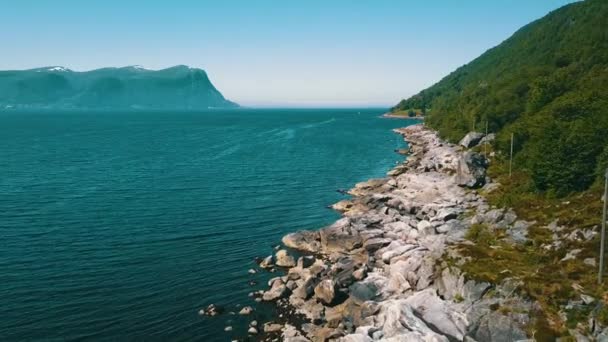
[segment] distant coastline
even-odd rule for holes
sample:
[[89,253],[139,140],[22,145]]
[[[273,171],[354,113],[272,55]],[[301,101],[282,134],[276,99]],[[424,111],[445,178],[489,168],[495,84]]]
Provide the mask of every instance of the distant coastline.
[[200,110],[239,108],[238,104],[226,99],[215,87],[204,70],[183,65],[180,65],[160,70],[150,70],[137,66],[132,66],[117,68],[105,68],[80,72],[57,66],[23,70],[0,71],[0,110],[34,110],[45,109],[64,110],[68,109],[87,110],[97,110],[101,109],[118,110]]
[[388,112],[381,115],[381,117],[385,118],[404,119],[415,119],[419,120],[424,121],[425,116],[418,116],[410,117],[407,115],[396,114],[392,112]]

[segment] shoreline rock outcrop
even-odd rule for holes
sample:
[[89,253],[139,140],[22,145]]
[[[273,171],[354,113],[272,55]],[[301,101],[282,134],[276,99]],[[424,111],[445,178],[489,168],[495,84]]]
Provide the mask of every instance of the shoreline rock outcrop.
[[470,148],[475,146],[479,144],[485,136],[485,134],[478,132],[470,132],[464,136],[458,144],[466,148]]
[[[277,306],[288,307],[307,319],[302,323],[291,322],[283,327],[281,336],[284,341],[509,341],[526,338],[525,327],[530,321],[528,314],[504,315],[496,311],[496,307],[508,301],[510,306],[520,308],[519,312],[530,312],[533,303],[502,290],[508,285],[477,282],[466,278],[456,265],[446,262],[447,258],[462,259],[455,246],[470,242],[465,239],[466,230],[478,220],[502,221],[505,229],[514,231],[514,240],[525,240],[525,225],[510,211],[493,212],[475,189],[488,184],[485,172],[488,163],[483,156],[442,141],[435,132],[419,124],[395,130],[409,142],[409,154],[407,160],[390,171],[387,178],[370,180],[358,184],[348,192],[352,197],[332,206],[344,216],[331,225],[317,231],[299,231],[287,235],[281,240],[286,247],[311,255],[296,260],[284,249],[275,256],[276,264],[288,268],[284,276],[271,279],[268,290],[262,296],[265,301],[277,300]],[[464,217],[466,212],[473,213],[473,217]],[[482,137],[474,136],[471,140],[479,141]]]

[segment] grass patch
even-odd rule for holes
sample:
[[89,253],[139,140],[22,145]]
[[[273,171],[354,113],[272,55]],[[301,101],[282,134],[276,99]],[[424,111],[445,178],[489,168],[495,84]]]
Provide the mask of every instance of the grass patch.
[[[503,186],[485,195],[491,206],[514,209],[520,219],[536,223],[529,228],[528,235],[529,241],[523,245],[514,245],[504,240],[505,230],[478,224],[472,225],[465,237],[475,244],[460,246],[461,253],[469,258],[467,262],[461,267],[471,278],[497,284],[507,277],[522,280],[523,284],[519,290],[522,295],[528,296],[540,304],[542,312],[536,315],[534,324],[530,328],[537,338],[563,336],[568,334],[567,329],[574,327],[580,322],[586,323],[588,315],[595,315],[601,323],[608,325],[608,310],[605,305],[595,312],[588,308],[570,310],[565,323],[558,313],[569,300],[579,300],[581,292],[590,295],[599,300],[608,289],[607,285],[597,286],[597,268],[583,264],[583,258],[597,257],[599,249],[599,234],[590,241],[571,241],[564,238],[576,229],[586,230],[597,229],[601,221],[602,202],[601,198],[602,188],[599,184],[582,193],[576,193],[560,198],[548,193],[543,194],[532,191],[532,183],[530,177],[524,172],[514,172],[510,178],[508,172],[508,164],[498,158],[492,162],[488,174]],[[556,250],[544,248],[553,241],[553,232],[545,227],[556,219],[560,226],[565,226],[564,230],[558,233],[562,245]],[[572,249],[582,249],[574,260],[560,261]]]
[[465,236],[465,238],[476,243],[481,244],[485,246],[490,246],[496,244],[498,240],[499,236],[496,232],[491,231],[489,227],[483,224],[475,224],[470,227]]
[[608,325],[608,306],[604,303],[603,303],[596,314],[596,317],[599,322],[603,325]]
[[424,114],[421,109],[409,109],[405,110],[401,110],[389,113],[392,115],[407,117],[422,117],[425,115]]
[[454,295],[454,302],[459,303],[463,302],[464,300],[463,296],[461,294],[458,294]]

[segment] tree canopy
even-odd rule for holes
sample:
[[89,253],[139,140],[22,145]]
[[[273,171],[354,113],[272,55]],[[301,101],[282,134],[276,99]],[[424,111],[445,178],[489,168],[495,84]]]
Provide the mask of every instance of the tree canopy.
[[468,64],[461,67],[434,85],[401,102],[392,109],[398,111],[421,108],[428,112],[426,122],[448,140],[457,141],[469,131],[483,127],[487,121],[491,132],[497,132],[495,148],[505,153],[509,150],[511,132],[515,135],[516,164],[532,177],[536,190],[564,194],[588,188],[604,171],[608,163],[608,27],[606,23],[608,16],[608,0],[588,0],[564,6],[523,27],[501,44],[489,50]]

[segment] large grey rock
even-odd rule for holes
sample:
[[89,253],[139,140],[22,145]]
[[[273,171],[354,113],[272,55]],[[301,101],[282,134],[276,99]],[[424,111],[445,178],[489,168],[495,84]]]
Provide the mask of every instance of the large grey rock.
[[453,219],[448,221],[444,224],[435,228],[436,232],[440,234],[444,234],[446,233],[459,231],[463,229],[463,227],[459,220]]
[[510,225],[517,221],[517,216],[513,210],[509,210],[504,214],[503,221],[508,225]]
[[313,293],[314,291],[314,287],[318,284],[319,280],[316,278],[312,277],[308,277],[307,279],[302,282],[302,284],[295,289],[293,290],[292,297],[299,299],[305,300],[309,298]]
[[585,305],[589,305],[593,303],[595,300],[595,298],[591,296],[583,294],[580,295],[580,296]]
[[513,226],[507,229],[507,234],[512,241],[516,243],[525,243],[527,240],[528,229],[532,224],[522,220],[514,222]]
[[479,144],[491,143],[495,140],[496,136],[494,133],[489,133],[488,135],[483,137],[480,141]]
[[395,259],[400,259],[402,260],[397,260],[388,267],[388,280],[386,290],[391,293],[399,294],[410,289],[418,283],[419,277],[418,270],[422,267],[424,260],[421,252],[416,253],[411,253]]
[[337,252],[348,252],[361,246],[362,240],[360,234],[356,234],[356,231],[350,226],[350,222],[348,218],[342,218],[330,226],[325,228],[320,231],[321,250],[326,253]]
[[259,264],[261,268],[271,268],[273,265],[273,256],[271,255],[269,255],[260,262],[260,264]]
[[416,293],[405,301],[424,322],[429,326],[434,328],[434,330],[459,341],[463,340],[466,330],[468,324],[465,315],[460,313],[456,310],[448,306],[447,303],[439,298],[434,289],[429,289]]
[[386,183],[386,179],[382,178],[380,179],[370,179],[366,181],[355,184],[355,188],[348,191],[348,193],[354,196],[363,196],[371,194],[378,191]]
[[495,224],[502,220],[504,216],[504,210],[500,209],[494,209],[485,213],[483,217],[483,223],[490,224]]
[[283,281],[279,279],[273,282],[272,285],[271,289],[263,293],[262,299],[265,301],[271,301],[279,299],[284,297],[288,294],[288,290],[286,286],[283,282]]
[[416,227],[421,236],[431,235],[435,233],[435,229],[434,228],[430,222],[426,220],[423,220],[418,222],[417,227]]
[[596,266],[596,262],[595,258],[585,258],[583,261],[584,264],[589,266],[594,267]]
[[373,342],[372,338],[371,338],[367,335],[366,335],[359,333],[354,333],[356,334],[352,334],[344,336],[341,340],[341,342]]
[[607,327],[602,330],[598,332],[596,332],[597,337],[596,338],[597,341],[608,341],[608,327]]
[[458,144],[466,148],[470,148],[475,146],[478,145],[481,140],[484,136],[484,134],[483,133],[475,132],[469,132],[464,136]]
[[484,156],[475,152],[467,151],[459,158],[458,163],[456,178],[458,185],[470,188],[477,188],[481,187],[485,184],[486,170],[488,163]]
[[387,201],[387,206],[400,210],[404,209],[404,207],[401,199],[399,198],[393,198]]
[[315,296],[318,300],[327,305],[332,304],[335,298],[335,282],[331,279],[325,279],[320,282],[314,289]]
[[430,257],[425,257],[422,262],[421,266],[416,274],[418,278],[416,285],[416,289],[419,291],[425,289],[430,286],[434,278],[434,267],[436,262],[437,261]]
[[448,221],[452,219],[456,219],[458,217],[459,211],[453,208],[441,208],[437,213],[434,219],[436,219],[442,221]]
[[341,327],[317,326],[313,324],[303,324],[302,327],[303,332],[313,341],[335,341],[342,336],[343,336],[344,332]]
[[382,330],[383,334],[383,339],[396,338],[392,341],[448,341],[447,337],[439,335],[414,313],[411,307],[403,300],[388,300],[381,303],[381,310],[377,318],[378,323]]
[[390,260],[394,258],[395,257],[402,255],[411,250],[412,250],[418,246],[411,244],[399,245],[390,243],[392,244],[388,246],[383,250],[382,256],[381,254],[382,261],[386,263],[390,263]]
[[357,282],[350,286],[349,291],[351,299],[355,302],[361,304],[376,297],[378,293],[378,290],[375,284],[371,282]]
[[289,324],[285,324],[281,338],[282,341],[287,342],[308,342],[311,341],[302,336],[300,332],[293,326]]
[[315,261],[315,258],[312,256],[301,256],[303,257],[299,257],[296,264],[299,269],[302,269],[310,267]]
[[266,322],[263,326],[263,329],[265,333],[269,333],[281,331],[283,327],[283,325],[270,322]]
[[361,265],[360,263],[350,257],[345,257],[338,261],[332,268],[332,272],[334,272],[333,279],[338,287],[347,287],[355,281],[353,274],[357,267]]
[[363,245],[366,250],[371,251],[375,251],[391,243],[391,240],[386,238],[373,238],[366,241],[365,241]]
[[320,303],[315,300],[309,300],[299,305],[299,312],[303,314],[311,321],[318,321],[323,319],[325,312],[325,307]]
[[570,260],[574,260],[578,257],[576,256],[582,252],[582,250],[580,249],[572,249],[574,250],[570,250],[560,261],[562,262]]
[[478,283],[472,280],[470,280],[465,283],[463,290],[463,295],[464,299],[473,302],[480,300],[491,287],[491,284],[484,282],[480,282]]
[[254,311],[252,307],[250,306],[244,306],[239,312],[240,315],[248,315],[252,313]]
[[475,334],[475,339],[479,341],[498,342],[508,342],[528,339],[526,335],[518,326],[516,322],[514,322],[508,317],[496,312],[491,312],[482,318],[479,326]]
[[462,296],[464,289],[464,282],[465,284],[464,276],[456,269],[452,269],[447,267],[442,270],[436,281],[435,286],[438,290],[439,294],[443,296],[446,299],[451,300],[458,296]]
[[280,250],[275,254],[276,264],[277,266],[286,267],[294,267],[296,264],[294,257],[288,254],[286,250]]
[[302,250],[314,253],[320,251],[320,235],[318,231],[299,231],[285,235],[282,239],[283,244],[288,247],[293,249]]

